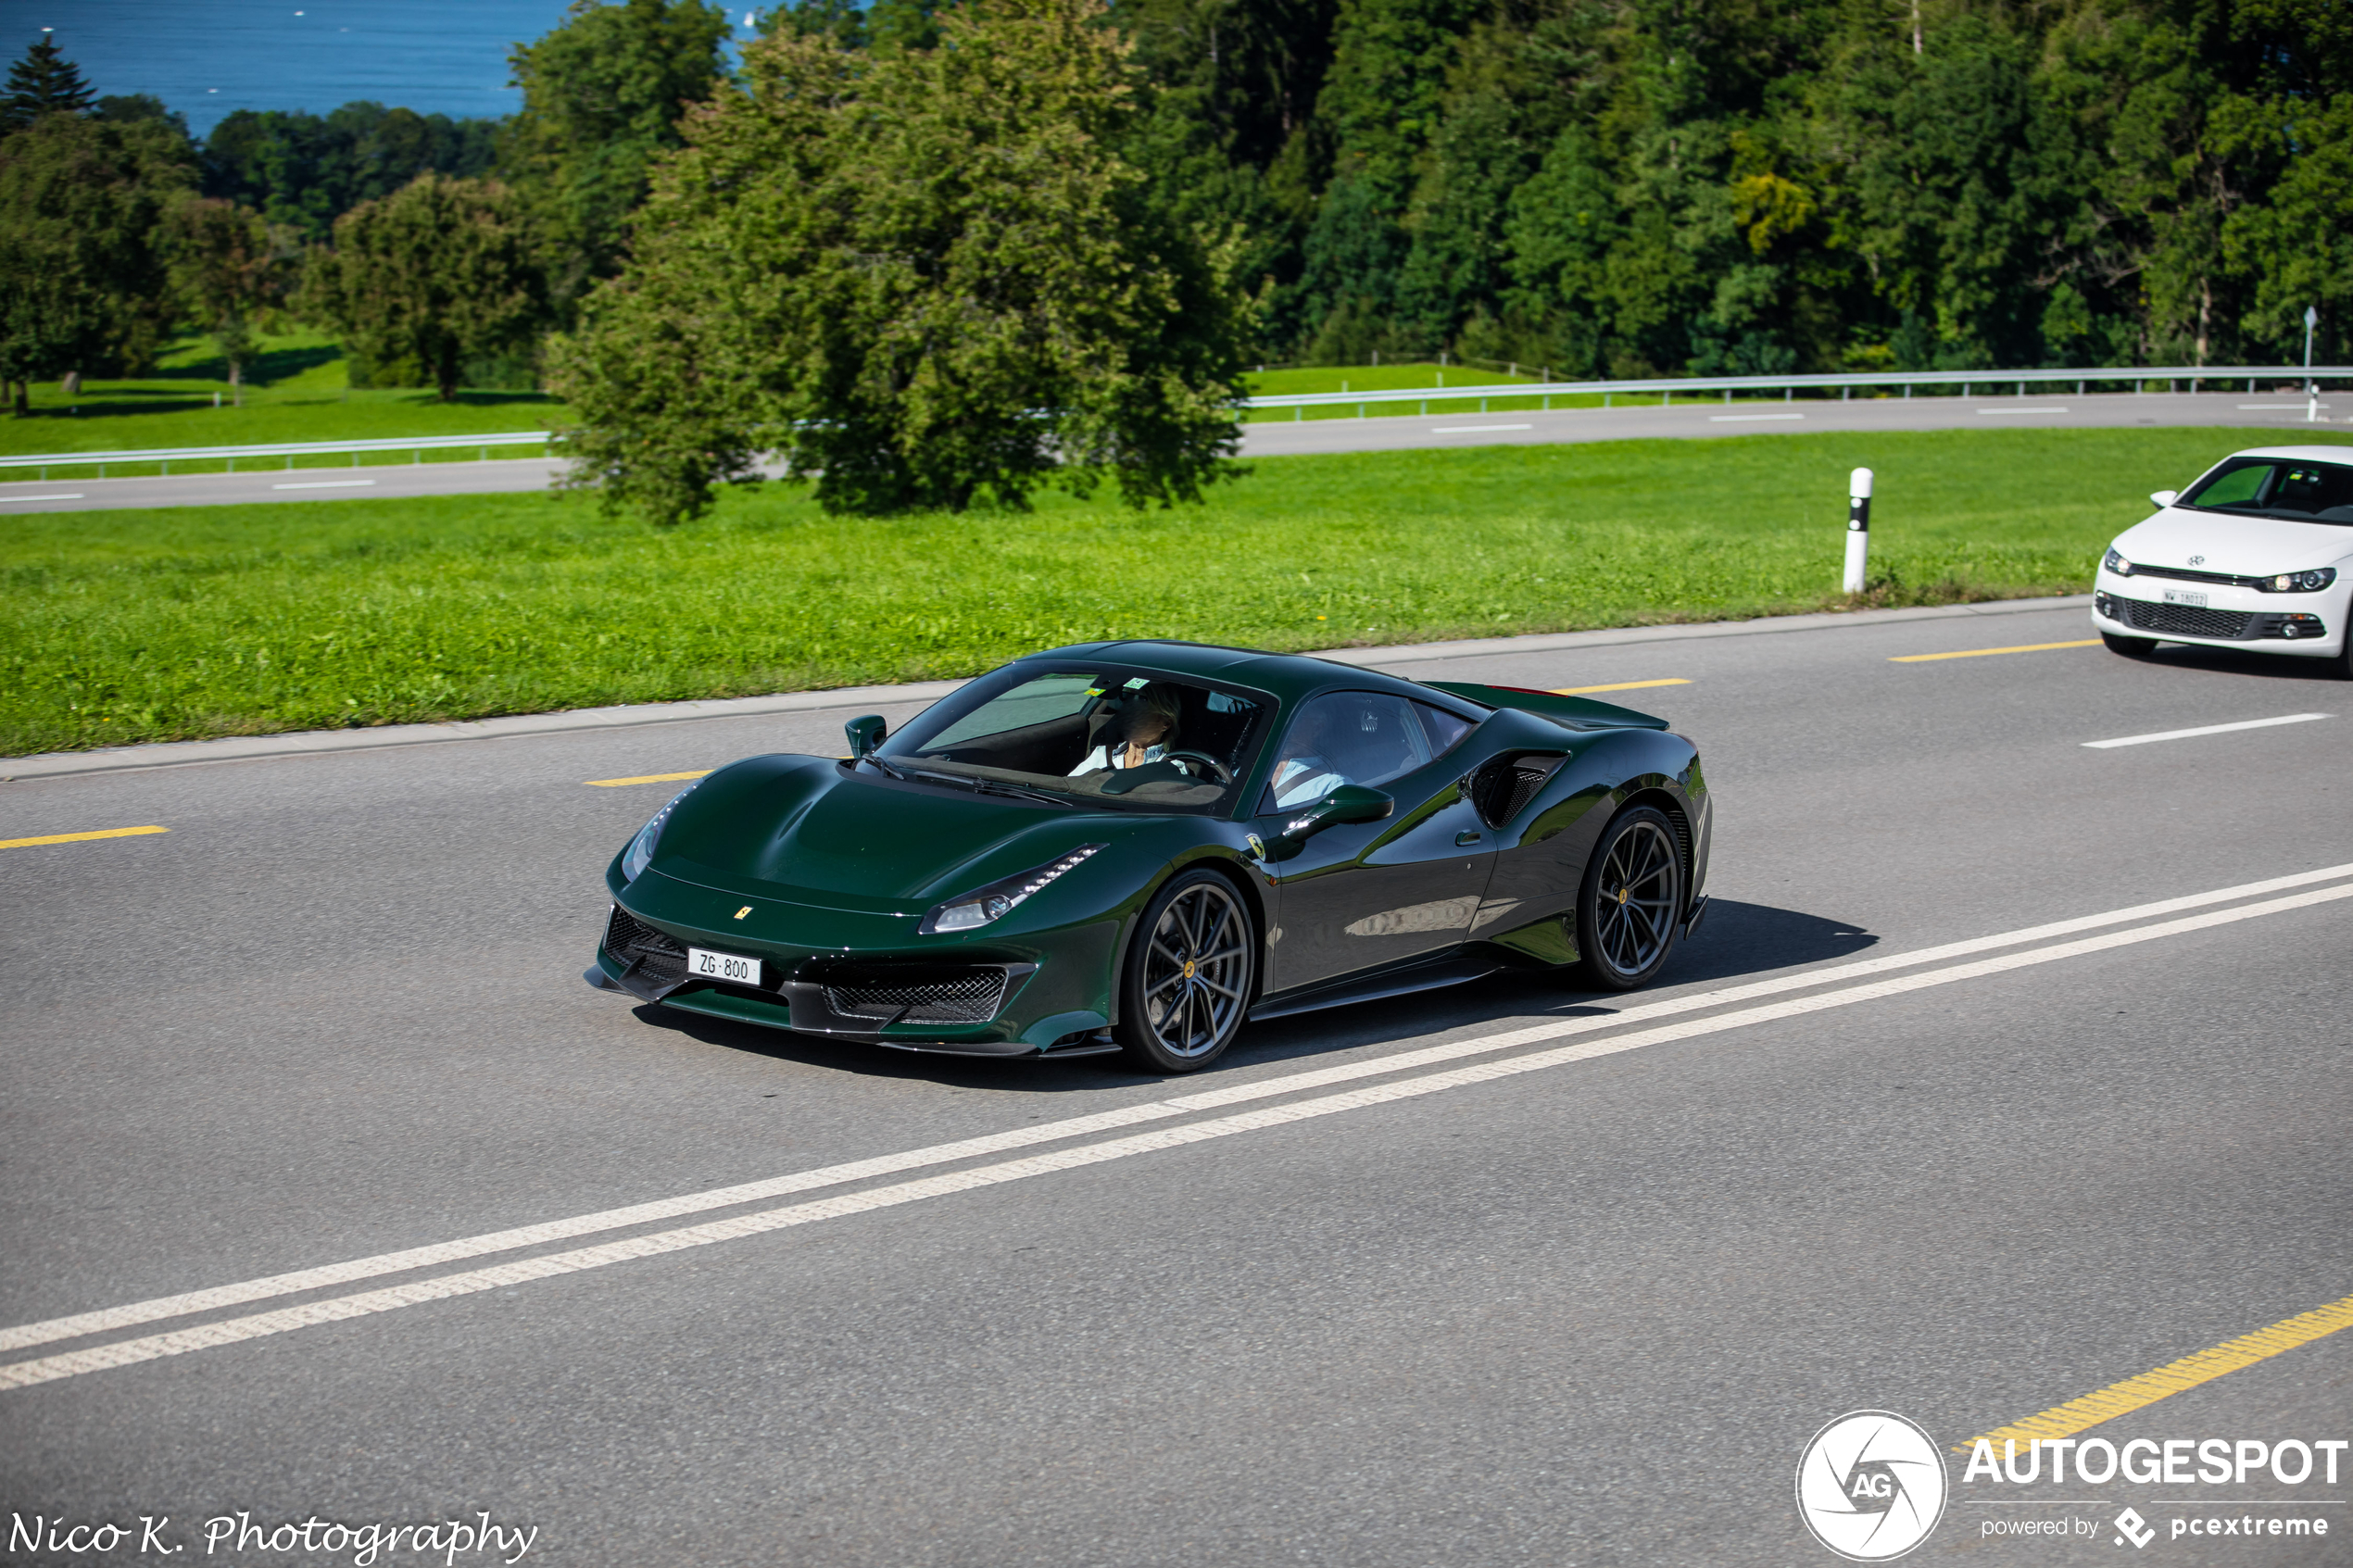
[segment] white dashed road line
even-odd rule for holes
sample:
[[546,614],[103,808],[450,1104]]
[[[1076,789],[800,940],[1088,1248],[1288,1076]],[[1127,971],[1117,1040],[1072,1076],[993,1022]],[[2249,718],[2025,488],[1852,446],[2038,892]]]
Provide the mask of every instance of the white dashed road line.
[[271,488],[278,491],[359,487],[371,487],[375,485],[377,481],[371,479],[328,482],[307,482],[273,483]]
[[2025,408],[1981,408],[1975,411],[1981,415],[2028,415],[2064,414],[2070,411],[2066,407],[2029,407]]
[[2084,747],[2104,749],[2128,746],[2324,720],[2332,715],[2313,712],[2189,728],[2081,743]]
[[[1677,1040],[1693,1038],[2352,897],[2353,882],[2285,897],[1736,1011],[1350,1090],[1346,1092],[834,1197],[0,1366],[0,1389],[22,1386],[549,1277],[1277,1126]],[[1343,1082],[1623,1025],[1635,1022],[2257,894],[2345,877],[2353,866],[2345,865],[1656,1003],[1614,1014],[1558,1020],[1405,1053],[1207,1091],[1197,1095],[685,1197],[0,1331],[0,1347],[19,1348],[637,1223]]]
[[1472,433],[1532,430],[1532,425],[1529,423],[1506,423],[1459,427],[1434,427],[1431,433]]
[[1737,422],[1802,420],[1806,417],[1799,412],[1776,412],[1770,413],[1731,414],[1710,416],[1710,422]]

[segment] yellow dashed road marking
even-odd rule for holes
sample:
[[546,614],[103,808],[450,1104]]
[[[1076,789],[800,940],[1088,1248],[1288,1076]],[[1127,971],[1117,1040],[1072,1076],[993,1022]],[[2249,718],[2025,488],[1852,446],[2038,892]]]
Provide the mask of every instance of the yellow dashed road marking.
[[31,847],[169,833],[169,829],[158,824],[0,840],[0,848]]
[[2080,640],[1907,656],[1896,656],[1888,660],[1894,662],[1918,662],[2093,646],[2098,645],[2100,638]]
[[618,787],[661,782],[673,782],[698,779],[708,775],[712,769],[693,771],[664,773],[598,780],[585,782],[588,785],[598,787]]
[[1690,680],[1680,678],[1667,678],[1567,688],[1553,689],[1554,695],[1585,695],[1596,693],[1686,684],[1692,684]]
[[1969,1452],[1977,1440],[2026,1442],[2033,1438],[2053,1439],[2065,1437],[2353,1325],[2353,1296],[2336,1301],[2231,1340],[2000,1428],[1956,1447],[1957,1452]]

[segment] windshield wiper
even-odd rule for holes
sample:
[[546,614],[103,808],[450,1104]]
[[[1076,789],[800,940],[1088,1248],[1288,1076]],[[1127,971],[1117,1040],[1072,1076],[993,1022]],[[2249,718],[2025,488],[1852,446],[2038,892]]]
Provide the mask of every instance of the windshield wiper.
[[975,780],[973,784],[976,791],[1056,806],[1068,806],[1071,798],[1048,792],[994,781]]

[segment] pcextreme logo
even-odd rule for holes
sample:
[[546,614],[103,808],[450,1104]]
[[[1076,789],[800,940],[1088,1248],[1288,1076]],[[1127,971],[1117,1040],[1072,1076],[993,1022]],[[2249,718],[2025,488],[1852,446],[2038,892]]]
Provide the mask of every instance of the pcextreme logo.
[[1947,1499],[1946,1473],[1941,1450],[1921,1427],[1901,1415],[1881,1411],[1856,1411],[1832,1420],[1817,1433],[1802,1453],[1795,1480],[1799,1514],[1818,1542],[1836,1554],[1852,1562],[1879,1562],[1903,1556],[1928,1537],[1943,1515]]

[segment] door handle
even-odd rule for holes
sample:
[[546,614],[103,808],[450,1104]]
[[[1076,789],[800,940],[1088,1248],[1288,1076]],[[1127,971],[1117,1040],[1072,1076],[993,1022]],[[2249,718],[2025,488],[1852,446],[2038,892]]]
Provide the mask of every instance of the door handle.
[[1478,843],[1482,835],[1475,830],[1464,830],[1455,835],[1454,842],[1456,846],[1462,847]]

